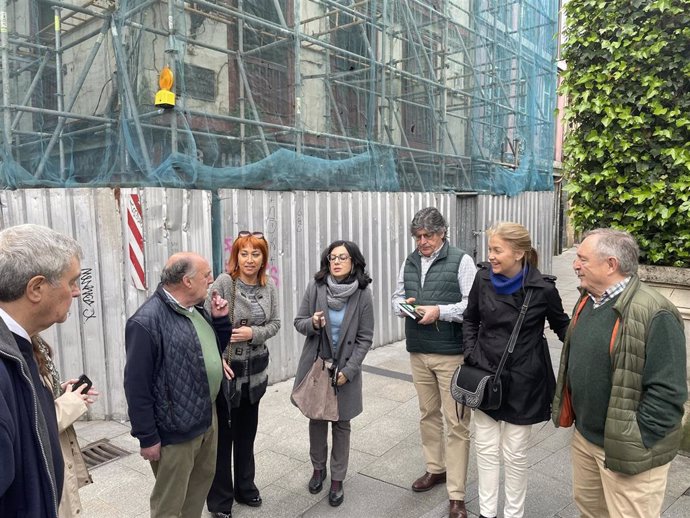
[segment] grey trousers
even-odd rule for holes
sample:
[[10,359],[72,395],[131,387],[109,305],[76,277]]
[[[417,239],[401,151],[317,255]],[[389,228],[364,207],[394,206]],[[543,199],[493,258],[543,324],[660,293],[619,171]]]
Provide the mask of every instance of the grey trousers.
[[[344,421],[330,422],[332,425],[332,443],[330,463],[331,473],[331,480],[338,481],[343,481],[346,476],[349,458],[351,426],[349,421]],[[329,421],[315,420],[310,420],[309,427],[310,449],[310,456],[314,469],[322,470],[326,469],[328,449],[327,438]]]

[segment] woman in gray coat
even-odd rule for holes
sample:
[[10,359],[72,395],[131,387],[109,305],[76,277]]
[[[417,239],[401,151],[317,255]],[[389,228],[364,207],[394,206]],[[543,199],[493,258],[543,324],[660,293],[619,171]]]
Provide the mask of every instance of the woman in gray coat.
[[[237,392],[230,402],[225,402],[223,390],[219,394],[216,406],[219,427],[216,472],[207,500],[208,508],[215,518],[231,518],[233,502],[255,507],[262,505],[262,498],[254,482],[255,474],[254,445],[258,424],[259,403],[267,388],[267,370],[269,363],[269,352],[265,342],[279,332],[280,324],[276,287],[266,273],[269,256],[268,244],[261,232],[241,231],[234,242],[228,264],[228,273],[219,274],[209,293],[216,291],[229,303],[233,329],[231,338],[224,351],[223,356],[231,366],[235,376]],[[207,310],[210,306],[210,297],[206,302]],[[232,408],[228,416],[228,403]]]
[[[339,506],[344,500],[343,483],[347,470],[350,445],[350,420],[362,412],[362,388],[361,365],[372,343],[374,324],[374,316],[372,296],[368,285],[371,279],[365,269],[366,265],[364,258],[357,245],[353,242],[340,240],[333,243],[324,250],[321,259],[321,267],[309,284],[294,322],[295,328],[306,337],[295,380],[296,388],[312,366],[320,340],[322,358],[331,360],[338,368],[334,371],[337,380],[339,421],[332,422],[331,483],[329,494],[329,505]],[[310,456],[314,470],[308,485],[310,493],[315,494],[321,491],[326,476],[328,421],[309,420]]]

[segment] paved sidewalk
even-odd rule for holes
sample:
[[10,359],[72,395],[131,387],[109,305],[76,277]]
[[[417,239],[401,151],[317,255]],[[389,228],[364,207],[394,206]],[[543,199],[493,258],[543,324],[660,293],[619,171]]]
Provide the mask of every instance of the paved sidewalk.
[[[259,429],[256,445],[257,480],[264,503],[259,509],[235,504],[233,511],[234,518],[267,517],[313,517],[330,516],[353,517],[439,518],[447,515],[448,501],[444,486],[439,486],[426,493],[413,493],[410,489],[411,482],[424,472],[418,424],[419,414],[415,391],[411,381],[409,361],[403,341],[371,351],[366,357],[364,371],[364,413],[352,421],[352,447],[348,476],[344,483],[345,501],[339,508],[328,506],[326,488],[319,495],[310,495],[306,486],[312,470],[309,460],[307,419],[289,402],[292,380],[271,385],[261,403]],[[81,446],[105,437],[133,454],[92,470],[94,484],[81,490],[85,514],[89,518],[127,518],[148,516],[148,498],[154,481],[150,467],[138,454],[138,444],[129,434],[128,423],[95,421],[76,423]],[[530,474],[525,516],[529,518],[553,517],[568,518],[579,516],[571,498],[571,477],[569,447],[571,429],[557,430],[549,423],[534,425],[529,453]],[[690,458],[679,456],[672,463],[664,506],[663,518],[690,517],[690,497],[684,494],[690,487]],[[570,250],[553,260],[553,273],[559,277],[558,284],[566,312],[570,312],[577,298],[576,281],[571,268],[574,252]],[[470,517],[477,518],[478,511],[475,453],[472,447],[466,499]],[[549,340],[553,363],[557,365],[560,354],[560,343],[551,332]]]

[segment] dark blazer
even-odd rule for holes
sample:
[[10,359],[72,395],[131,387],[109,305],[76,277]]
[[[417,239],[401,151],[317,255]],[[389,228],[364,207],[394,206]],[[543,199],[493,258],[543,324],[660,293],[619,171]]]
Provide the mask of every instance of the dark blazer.
[[[0,517],[7,518],[34,517],[39,518],[57,518],[59,497],[63,466],[54,466],[53,459],[54,454],[61,456],[60,451],[54,452],[51,445],[49,425],[57,436],[57,422],[49,424],[43,413],[37,390],[45,390],[44,386],[34,387],[29,368],[12,334],[0,317]],[[56,469],[61,470],[59,483],[55,474]],[[56,419],[53,411],[52,419]]]
[[545,320],[563,341],[570,319],[563,310],[561,299],[555,285],[555,277],[543,275],[535,268],[529,268],[524,281],[524,288],[511,295],[501,295],[496,293],[489,275],[490,263],[481,263],[468,299],[468,306],[464,313],[465,362],[492,371],[496,370],[518,317],[527,289],[533,289],[533,294],[514,350],[507,360],[501,378],[503,386],[503,400],[500,408],[484,412],[494,419],[520,425],[534,424],[550,419],[550,407],[555,387],[555,379],[546,341],[543,335]]
[[[361,365],[372,343],[374,328],[373,298],[369,288],[359,289],[349,298],[341,327],[339,342],[339,368],[349,381],[338,389],[338,407],[340,421],[348,421],[363,411]],[[313,329],[312,318],[315,311],[322,311],[328,316],[326,292],[326,284],[317,284],[313,279],[309,284],[294,322],[296,330],[306,336],[293,387],[297,387],[312,366],[318,346],[321,331]],[[326,324],[321,356],[325,358],[331,357],[331,345],[330,326]]]

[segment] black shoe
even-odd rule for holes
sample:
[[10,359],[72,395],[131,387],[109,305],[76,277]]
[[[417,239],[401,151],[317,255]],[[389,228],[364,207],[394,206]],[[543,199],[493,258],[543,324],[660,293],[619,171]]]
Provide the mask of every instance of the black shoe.
[[214,518],[232,518],[232,512],[226,512],[228,513],[222,512],[213,512],[215,513],[211,513],[213,517]]
[[326,477],[326,470],[320,470],[314,469],[312,477],[309,481],[308,486],[310,493],[315,494],[319,493],[323,487],[323,482]]
[[343,482],[341,481],[331,481],[331,487],[329,493],[329,504],[334,507],[341,505],[344,499]]
[[235,498],[235,502],[252,507],[260,507],[262,504],[262,499],[258,494],[257,496],[249,499],[245,499]]

